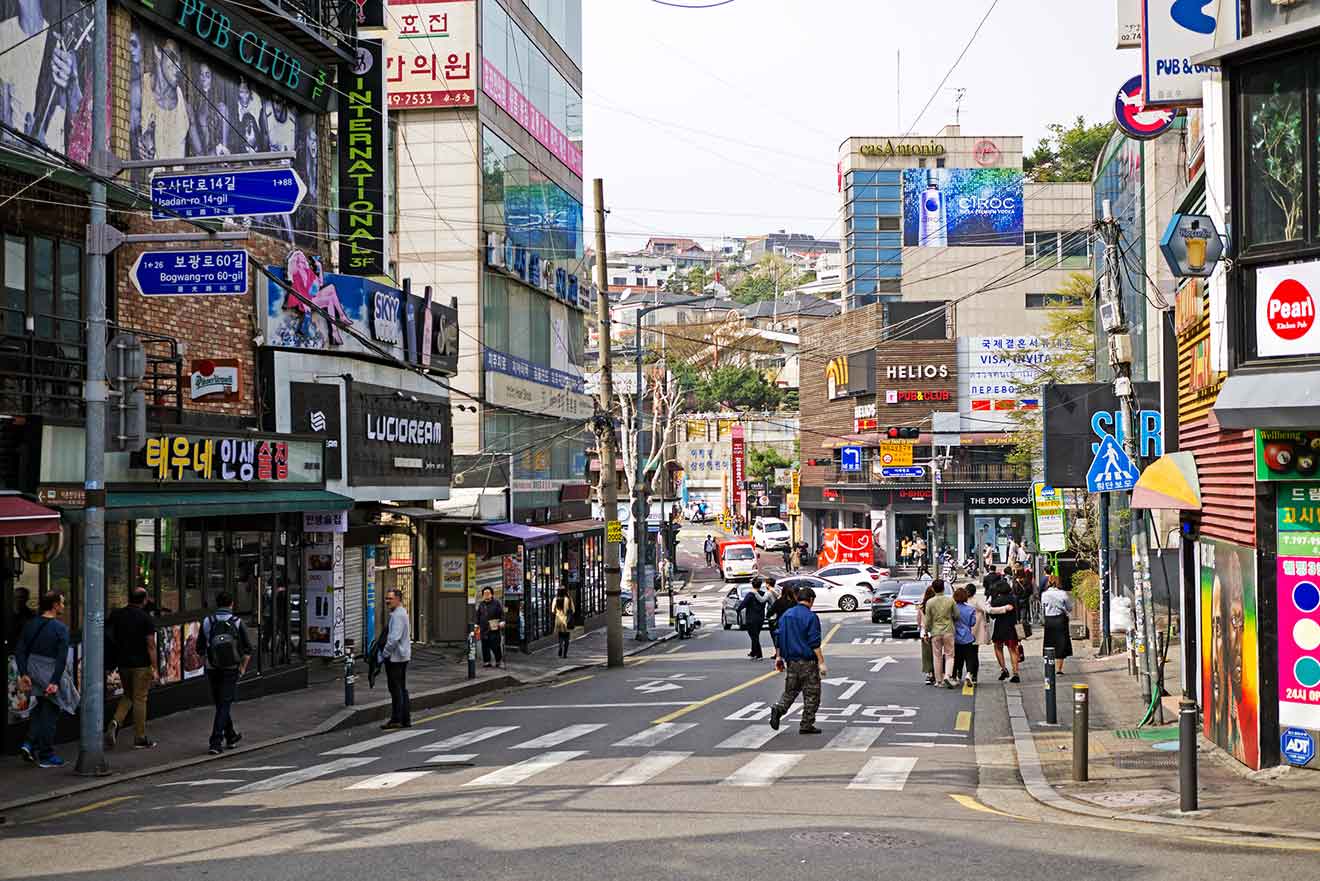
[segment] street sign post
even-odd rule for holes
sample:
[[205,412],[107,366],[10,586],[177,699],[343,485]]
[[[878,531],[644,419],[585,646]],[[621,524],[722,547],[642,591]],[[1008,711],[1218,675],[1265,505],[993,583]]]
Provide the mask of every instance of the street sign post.
[[911,466],[913,462],[913,444],[901,442],[880,442],[879,447],[879,456],[882,466]]
[[1139,470],[1128,455],[1112,436],[1106,434],[1087,473],[1087,491],[1092,492],[1110,492],[1131,490],[1135,485],[1139,476]]
[[248,254],[246,250],[161,251],[149,251],[139,254],[129,275],[135,288],[144,296],[223,295],[245,295],[249,288]]
[[860,447],[854,446],[847,446],[840,449],[840,470],[846,472],[860,472],[862,469],[862,451]]
[[895,467],[881,467],[881,476],[887,478],[920,478],[925,476],[925,466],[915,465],[917,466]]
[[292,214],[299,206],[306,193],[306,186],[292,167],[188,173],[157,173],[151,178],[152,219],[157,220],[268,216]]

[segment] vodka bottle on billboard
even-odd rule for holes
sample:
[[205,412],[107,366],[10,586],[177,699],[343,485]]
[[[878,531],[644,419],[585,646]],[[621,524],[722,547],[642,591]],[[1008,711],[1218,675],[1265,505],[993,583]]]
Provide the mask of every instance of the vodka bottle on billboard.
[[927,171],[927,188],[920,196],[920,214],[919,241],[921,246],[932,247],[944,247],[948,246],[947,233],[947,215],[944,195],[940,190],[934,171]]

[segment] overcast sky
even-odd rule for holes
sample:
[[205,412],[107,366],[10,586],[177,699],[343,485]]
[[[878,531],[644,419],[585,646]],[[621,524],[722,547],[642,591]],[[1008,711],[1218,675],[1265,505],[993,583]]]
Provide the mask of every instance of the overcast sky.
[[[932,135],[954,120],[954,87],[966,88],[960,124],[967,135],[1023,135],[1030,150],[1050,124],[1085,115],[1089,122],[1111,119],[1115,91],[1140,69],[1140,51],[1115,49],[1115,0],[1001,0],[941,93],[933,94],[992,0],[740,0],[712,9],[676,9],[648,0],[584,0],[585,206],[587,229],[594,231],[591,178],[605,180],[610,249],[639,247],[649,235],[711,236],[756,234],[781,229],[837,237],[836,151],[846,136],[899,134]],[[896,85],[901,85],[901,128],[897,114]],[[901,51],[901,83],[896,84],[896,56]]]

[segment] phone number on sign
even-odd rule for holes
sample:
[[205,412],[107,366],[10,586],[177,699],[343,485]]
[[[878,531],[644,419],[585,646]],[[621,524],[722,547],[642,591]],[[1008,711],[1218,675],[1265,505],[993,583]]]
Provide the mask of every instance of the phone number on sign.
[[475,94],[473,90],[436,90],[432,91],[393,93],[388,96],[390,108],[412,107],[472,106],[475,102]]

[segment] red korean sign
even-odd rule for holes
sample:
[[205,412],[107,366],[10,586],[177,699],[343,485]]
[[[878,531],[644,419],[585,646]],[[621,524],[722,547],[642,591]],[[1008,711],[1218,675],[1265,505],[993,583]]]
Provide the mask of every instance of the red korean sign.
[[476,106],[476,73],[473,69],[473,59],[476,54],[476,0],[431,0],[427,2],[412,0],[389,0],[387,17],[388,33],[385,40],[385,75],[388,104],[392,110],[427,109]]
[[735,425],[732,429],[731,441],[732,457],[732,490],[733,510],[740,513],[743,509],[744,497],[745,465],[745,439],[743,426]]

